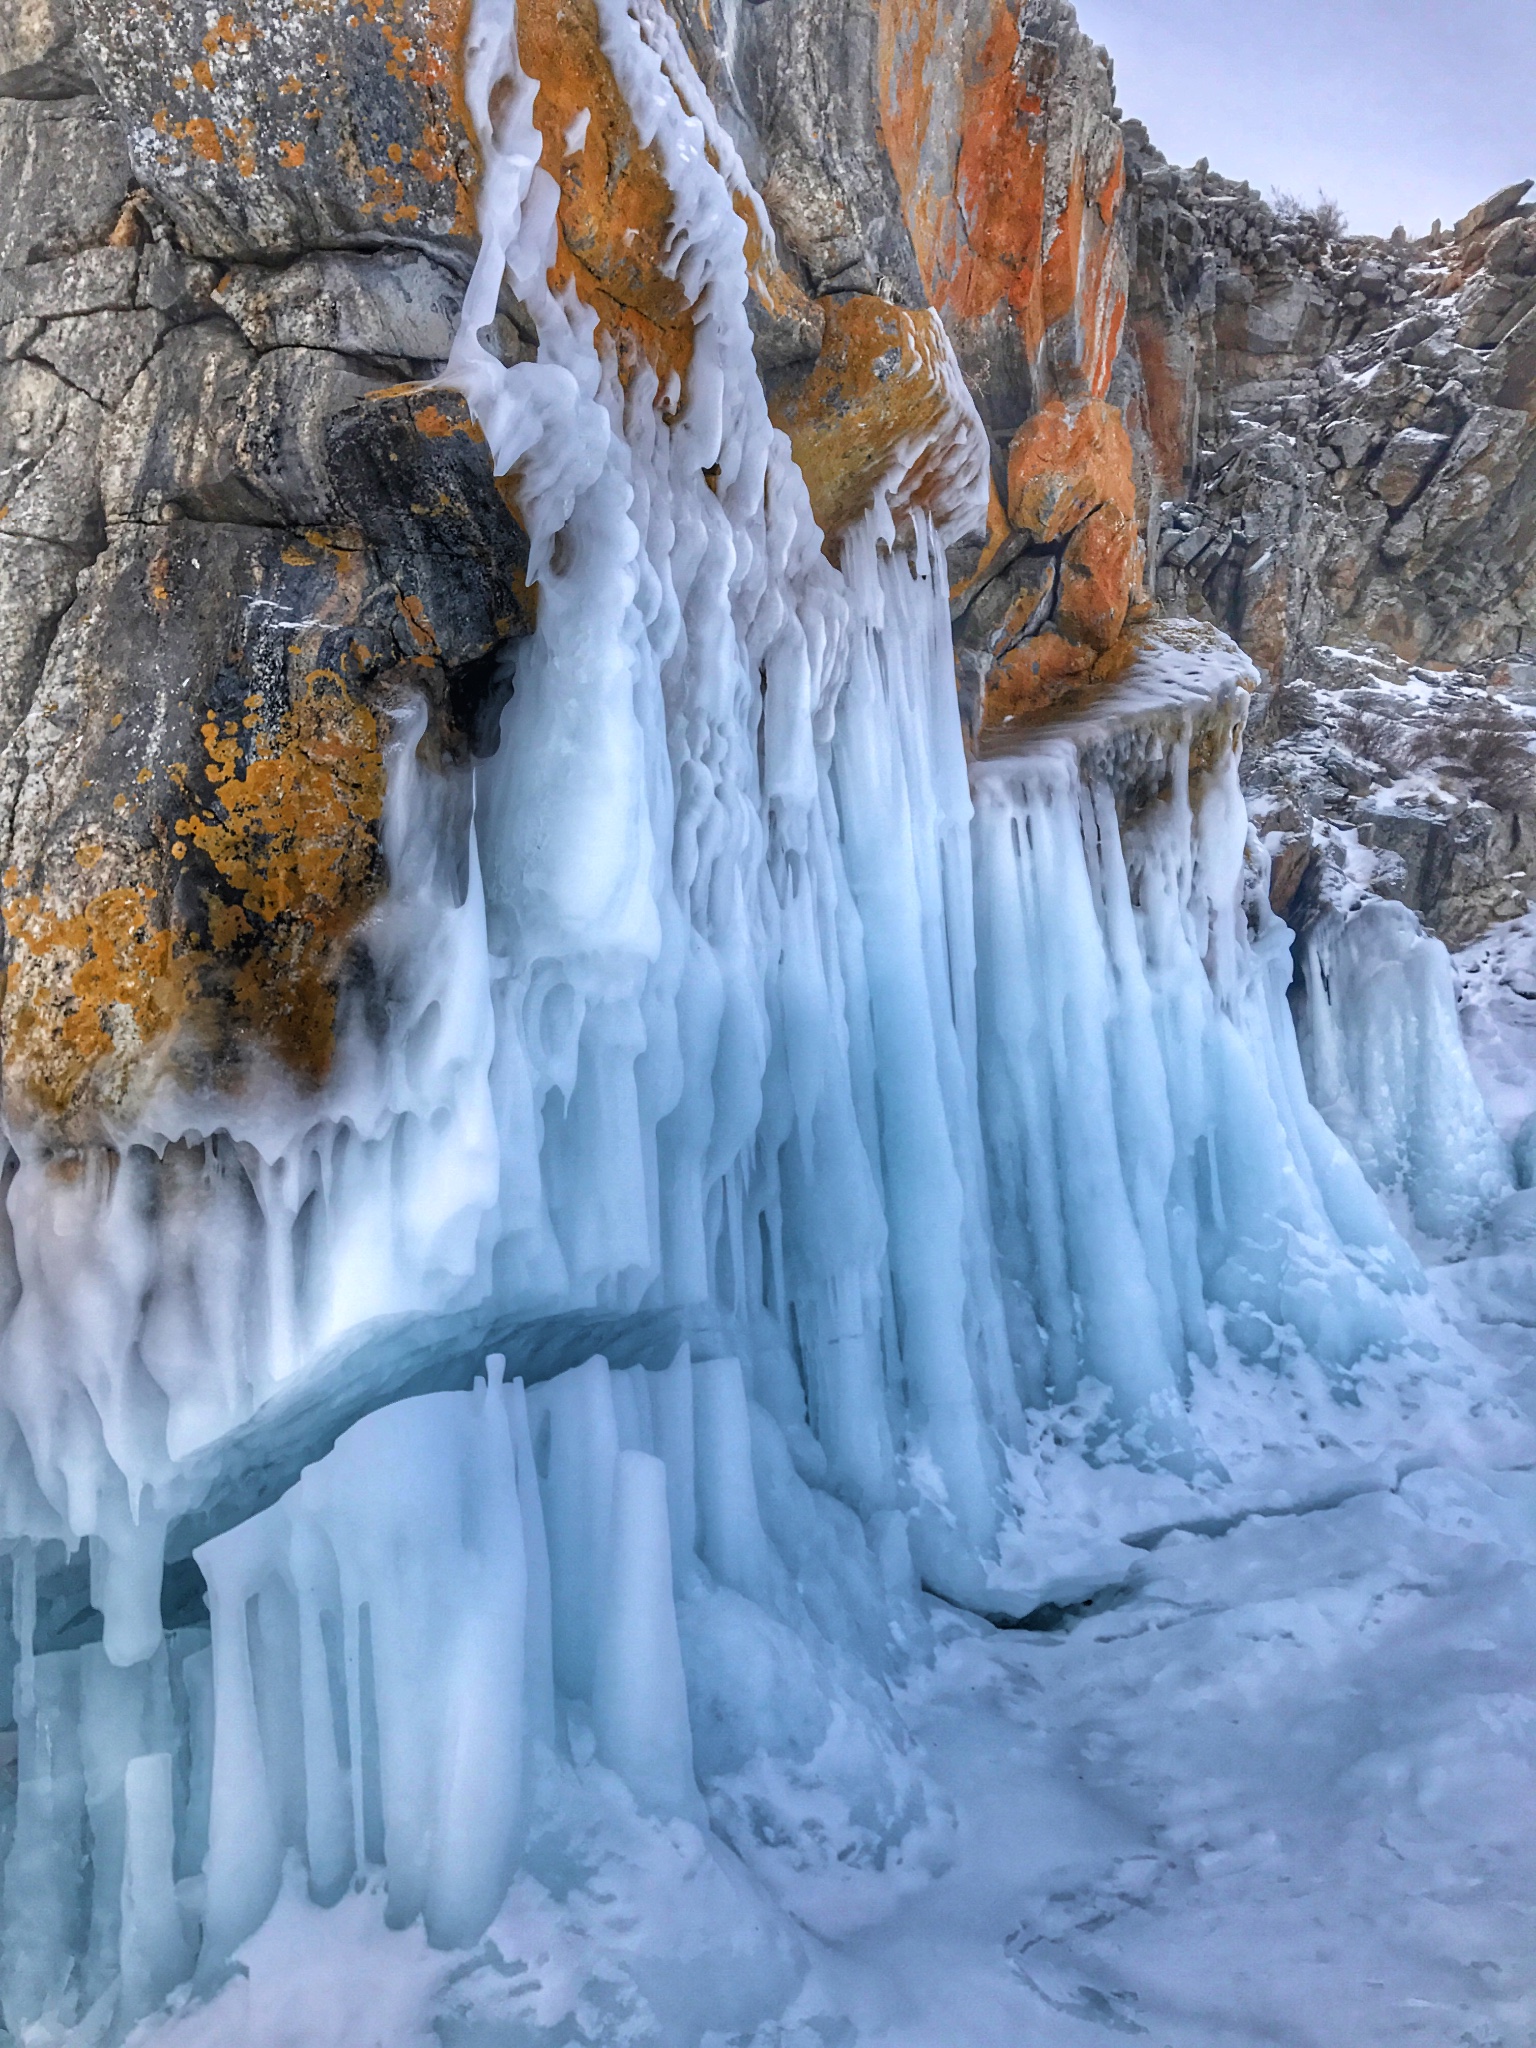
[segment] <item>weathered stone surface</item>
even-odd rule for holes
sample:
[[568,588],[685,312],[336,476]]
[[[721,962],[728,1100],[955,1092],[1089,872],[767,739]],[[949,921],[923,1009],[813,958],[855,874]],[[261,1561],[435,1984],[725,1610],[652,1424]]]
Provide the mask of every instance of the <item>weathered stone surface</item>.
[[0,191],[7,195],[0,216],[0,271],[77,251],[108,238],[120,217],[130,186],[129,156],[122,134],[93,100],[75,98],[56,101],[0,100]]
[[240,16],[211,14],[198,0],[77,0],[81,39],[131,147],[134,175],[157,198],[199,253],[229,257],[288,254],[331,242],[441,243],[472,235],[476,161],[462,107],[459,52],[467,16],[467,0],[372,0],[355,8],[327,0],[287,9],[264,0]]
[[884,9],[873,0],[849,0],[839,8],[744,9],[739,14],[732,68],[742,104],[755,132],[747,158],[775,222],[781,248],[810,294],[852,293],[878,296],[912,309],[927,302],[883,132],[877,81],[883,70]]
[[65,0],[9,0],[0,20],[0,97],[54,99],[74,97],[92,91],[91,81],[75,44],[74,16]]
[[174,517],[314,526],[339,516],[326,468],[325,423],[330,414],[353,402],[373,385],[347,360],[324,351],[287,348],[258,354],[227,324],[216,319],[174,332],[142,375],[108,431],[102,481],[109,518],[154,521]]
[[1073,643],[1054,630],[1043,629],[1020,642],[997,658],[989,682],[985,711],[986,724],[991,727],[1047,711],[1081,689],[1092,673],[1096,658],[1093,648]]
[[824,301],[824,341],[815,366],[802,384],[784,391],[773,406],[774,421],[789,435],[795,460],[805,478],[818,522],[830,540],[862,516],[883,486],[895,514],[920,506],[943,522],[953,500],[965,501],[966,485],[984,461],[978,423],[941,324],[932,311],[909,312],[872,296]]
[[1140,494],[1162,601],[1224,625],[1276,680],[1310,647],[1358,639],[1408,657],[1461,663],[1511,650],[1536,631],[1536,573],[1530,505],[1536,474],[1531,398],[1536,382],[1536,345],[1523,325],[1536,242],[1517,187],[1474,211],[1451,242],[1346,238],[1333,224],[1301,212],[1282,219],[1245,185],[1166,165],[1133,123],[1127,127],[1138,252],[1128,358],[1119,373],[1136,442]]
[[1295,924],[1304,925],[1329,903],[1351,904],[1365,887],[1409,905],[1447,944],[1463,946],[1498,919],[1522,914],[1536,888],[1531,852],[1536,836],[1536,711],[1506,667],[1473,673],[1411,667],[1384,653],[1315,650],[1304,657],[1305,671],[1261,699],[1244,750],[1251,811],[1272,856],[1271,902]]
[[458,394],[434,389],[379,391],[328,420],[325,453],[332,489],[342,513],[368,541],[393,599],[393,644],[447,724],[449,745],[493,743],[478,696],[481,664],[504,642],[528,630],[533,610],[524,580],[529,545],[513,513],[511,489],[493,479],[483,437]]
[[92,398],[74,389],[43,364],[26,358],[0,367],[0,534],[57,543],[86,555],[99,545],[101,512],[95,465],[102,410]]
[[1063,539],[1103,504],[1129,517],[1135,510],[1130,441],[1120,413],[1100,400],[1083,400],[1073,404],[1055,398],[1020,426],[1010,445],[1008,467],[1008,510],[1013,527],[1044,543]]
[[1123,181],[1122,152],[1107,64],[1062,0],[1026,0],[1022,6],[935,4],[930,0],[884,0],[881,11],[881,119],[925,289],[945,319],[988,428],[1009,438],[1026,411],[1052,393],[1106,395],[1125,311],[1125,250],[1116,230]]
[[327,1070],[348,934],[382,883],[376,840],[383,780],[377,720],[355,694],[368,620],[366,563],[361,550],[302,546],[273,531],[185,522],[164,529],[123,528],[109,545],[58,638],[19,739],[25,774],[1,900],[11,947],[4,1008],[7,1116],[37,1117],[75,1144],[109,1136],[169,1073],[198,1086],[263,1053],[316,1080]]
[[[434,711],[433,746],[461,752],[471,739],[485,657],[524,625],[517,587],[527,548],[490,477],[483,446],[457,399],[410,392],[342,412],[325,436],[326,492],[353,525],[309,534],[214,520],[273,471],[260,457],[241,475],[249,434],[273,431],[278,413],[232,407],[222,468],[181,477],[183,518],[117,527],[57,638],[12,756],[18,792],[4,905],[11,945],[5,1016],[8,1114],[33,1118],[73,1144],[110,1137],[159,1084],[225,1088],[270,1060],[304,1081],[325,1076],[338,1012],[358,970],[349,937],[384,883],[377,831],[382,792],[380,707],[424,694]],[[170,465],[192,445],[173,432],[150,444]],[[256,379],[271,364],[317,352],[285,350],[256,359]]]
[[48,321],[29,347],[29,353],[53,367],[68,384],[110,409],[117,406],[153,353],[167,326],[163,316],[149,309],[78,314]]
[[128,311],[138,303],[140,256],[135,246],[101,246],[49,261],[35,261],[18,268],[0,271],[0,322],[30,316],[49,320],[109,310]]
[[1456,225],[1457,240],[1464,241],[1479,231],[1502,223],[1518,208],[1536,181],[1527,178],[1502,189],[1470,210]]
[[0,748],[5,745],[29,705],[59,621],[75,595],[79,561],[76,551],[55,542],[10,533],[0,526]]
[[393,366],[442,364],[451,346],[462,296],[462,283],[447,269],[414,251],[356,255],[327,251],[307,256],[275,272],[268,267],[242,266],[228,271],[218,285],[214,299],[255,349],[322,349]]
[[1372,484],[1378,496],[1393,510],[1401,509],[1420,491],[1451,445],[1450,435],[1411,427],[1402,429],[1389,441],[1372,478]]

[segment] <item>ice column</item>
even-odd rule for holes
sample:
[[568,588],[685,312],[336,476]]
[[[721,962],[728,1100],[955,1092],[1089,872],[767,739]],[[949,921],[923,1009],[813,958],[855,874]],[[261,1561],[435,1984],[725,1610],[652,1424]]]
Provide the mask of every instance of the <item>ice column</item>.
[[1468,1061],[1460,1030],[1450,959],[1443,944],[1425,932],[1413,912],[1395,901],[1371,900],[1346,916],[1330,908],[1315,921],[1302,943],[1298,1015],[1300,1044],[1311,1097],[1379,1189],[1403,1189],[1415,1225],[1434,1238],[1466,1242],[1491,1206],[1515,1185],[1509,1154],[1495,1130]]
[[[995,1529],[999,1431],[1017,1418],[990,1255],[975,1099],[966,793],[948,640],[942,546],[919,513],[910,554],[878,504],[863,532],[845,537],[841,577],[825,561],[803,484],[770,421],[752,353],[740,195],[757,204],[663,9],[602,0],[603,44],[638,124],[673,185],[672,262],[695,307],[692,363],[682,392],[665,393],[642,363],[623,386],[590,312],[548,288],[556,203],[506,14],[483,7],[469,45],[467,94],[484,142],[483,248],[448,374],[466,393],[501,469],[515,469],[540,602],[494,759],[480,771],[477,819],[493,944],[508,966],[497,988],[502,1197],[498,1284],[509,1301],[713,1301],[753,1332],[753,1390],[789,1424],[806,1404],[834,1488],[866,1510],[895,1503],[903,1454],[933,1475],[960,1552],[987,1547]],[[505,272],[539,326],[540,361],[504,367],[478,343]],[[984,463],[959,436],[947,508],[958,516],[983,510]],[[557,1667],[592,1653],[565,1639],[562,1538],[552,1545]]]

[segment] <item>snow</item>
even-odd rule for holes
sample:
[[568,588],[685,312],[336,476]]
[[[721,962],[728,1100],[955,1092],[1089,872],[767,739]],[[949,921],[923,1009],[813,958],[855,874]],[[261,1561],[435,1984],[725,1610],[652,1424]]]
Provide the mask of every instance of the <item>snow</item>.
[[[698,314],[687,392],[621,380],[587,310],[547,284],[555,205],[505,0],[479,0],[466,52],[466,95],[483,140],[482,250],[450,368],[521,496],[540,601],[493,757],[455,786],[422,770],[404,714],[388,755],[389,894],[370,930],[389,1027],[345,1018],[335,1089],[318,1105],[259,1088],[186,1172],[173,1141],[203,1136],[214,1106],[162,1102],[114,1175],[21,1156],[9,1189],[20,1298],[3,1340],[18,1778],[0,1902],[0,2005],[18,2042],[264,2043],[811,2048],[1089,2039],[1115,2028],[1177,2043],[1394,2038],[1467,2001],[1462,2039],[1520,2023],[1522,1653],[1536,1217],[1508,1166],[1519,969],[1463,961],[1474,1057],[1497,1081],[1488,1125],[1456,1024],[1449,962],[1396,915],[1361,911],[1313,956],[1307,1081],[1288,998],[1292,959],[1236,782],[1249,664],[1204,628],[1168,630],[1090,712],[992,741],[968,774],[956,715],[943,542],[980,512],[983,441],[961,421],[937,512],[895,517],[912,448],[832,566],[750,358],[740,167],[655,0],[598,0],[604,49],[675,194],[671,260]],[[539,360],[507,368],[478,345],[505,271],[538,325]],[[209,1605],[163,1633],[160,1561],[194,1543]],[[63,1553],[88,1542],[89,1605]]]

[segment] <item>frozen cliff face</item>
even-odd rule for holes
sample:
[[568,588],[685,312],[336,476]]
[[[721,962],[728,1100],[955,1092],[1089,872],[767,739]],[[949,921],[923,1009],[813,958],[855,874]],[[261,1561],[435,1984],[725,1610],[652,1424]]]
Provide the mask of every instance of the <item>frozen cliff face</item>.
[[[9,252],[18,378],[64,349],[146,348],[104,413],[73,602],[16,696],[5,1061],[6,1321],[0,1340],[0,1530],[8,1546],[19,1779],[0,1902],[0,1998],[8,2028],[125,2030],[189,1976],[207,1993],[284,1897],[341,1912],[355,1883],[439,1949],[469,1947],[519,1884],[561,1900],[615,1855],[670,1860],[731,1935],[692,1984],[643,1955],[621,1982],[663,2033],[753,2028],[793,1994],[801,1924],[837,1933],[941,1856],[945,1814],[907,1748],[892,1693],[928,1649],[920,1593],[1016,1621],[1080,1595],[1059,1554],[1061,1491],[1078,1488],[1102,1547],[1158,1501],[1250,1501],[1369,1461],[1368,1425],[1411,1436],[1419,1379],[1440,1364],[1418,1268],[1344,1141],[1431,1202],[1463,1076],[1439,988],[1408,972],[1329,1013],[1333,1129],[1308,1099],[1286,990],[1291,954],[1236,779],[1254,666],[1217,631],[1141,621],[1131,437],[1112,390],[1125,299],[1120,143],[1104,63],[1058,4],[860,13],[840,59],[878,105],[887,156],[848,171],[845,215],[828,217],[803,146],[835,17],[663,9],[658,0],[485,0],[453,21],[398,9],[210,27],[194,9],[23,15],[3,110],[42,197],[70,186],[59,114],[121,141],[109,203]],[[1376,1157],[1373,1048],[1423,1024],[1431,1138]],[[850,82],[823,172],[869,130]],[[40,457],[95,460],[57,419]],[[116,299],[61,313],[100,271]]]

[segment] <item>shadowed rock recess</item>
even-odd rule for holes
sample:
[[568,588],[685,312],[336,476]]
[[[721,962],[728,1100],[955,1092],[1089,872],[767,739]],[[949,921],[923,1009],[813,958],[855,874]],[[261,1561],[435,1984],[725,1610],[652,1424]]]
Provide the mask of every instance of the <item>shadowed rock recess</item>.
[[1088,1473],[1123,1464],[1211,1494],[1223,1529],[1256,1508],[1199,1376],[1314,1368],[1340,1401],[1415,1337],[1422,1274],[1376,1194],[1398,1188],[1429,1235],[1468,1244],[1514,1171],[1455,1054],[1460,1155],[1383,1145],[1336,1073],[1327,1124],[1312,1108],[1353,941],[1389,897],[1403,1012],[1456,1039],[1442,956],[1406,913],[1461,946],[1536,896],[1536,209],[1520,184],[1425,239],[1378,241],[1160,156],[1063,0],[244,0],[5,0],[0,10],[0,1154],[0,1538],[11,1560],[0,1674],[20,1759],[1,1803],[0,1992],[7,2041],[118,2040],[170,1995],[212,1997],[281,1894],[329,1908],[381,1871],[389,1920],[449,1949],[478,1943],[521,1871],[561,1891],[614,1810],[723,1839],[686,1877],[738,1948],[687,1990],[635,1966],[661,2033],[449,2033],[453,2041],[755,2040],[804,1975],[798,1929],[857,1925],[857,1886],[940,1867],[944,1828],[891,1696],[932,1645],[922,1593],[1037,1632],[1098,1610],[1094,1567],[1030,1563],[1030,1462],[1070,1410]]

